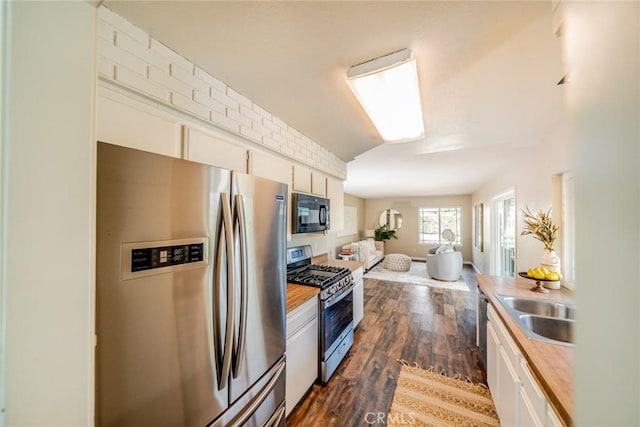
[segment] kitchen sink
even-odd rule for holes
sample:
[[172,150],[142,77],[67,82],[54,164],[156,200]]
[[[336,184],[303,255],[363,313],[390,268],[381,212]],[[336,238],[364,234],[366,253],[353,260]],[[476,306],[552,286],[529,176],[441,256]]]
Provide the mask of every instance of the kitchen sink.
[[520,323],[526,326],[527,329],[540,336],[553,341],[559,341],[564,343],[573,344],[574,340],[574,321],[565,319],[538,316],[534,315],[522,315],[520,318]]
[[548,301],[536,299],[530,299],[499,295],[498,297],[503,305],[517,311],[541,316],[565,319],[575,319],[575,306],[559,302]]
[[575,305],[557,301],[515,297],[496,294],[496,296],[525,334],[530,338],[552,343],[571,346],[574,346],[574,332],[575,316],[576,310]]

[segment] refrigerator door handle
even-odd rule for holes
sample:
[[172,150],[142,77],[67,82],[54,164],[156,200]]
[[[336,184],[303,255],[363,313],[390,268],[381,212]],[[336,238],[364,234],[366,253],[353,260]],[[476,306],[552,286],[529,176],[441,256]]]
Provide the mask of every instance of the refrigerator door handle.
[[247,276],[248,272],[247,263],[247,242],[246,219],[244,205],[244,199],[242,195],[235,195],[235,216],[237,220],[234,225],[238,225],[240,248],[240,316],[239,333],[237,347],[235,353],[233,368],[233,377],[237,378],[240,373],[240,368],[244,355],[244,350],[246,339],[247,328],[248,290]]
[[[234,273],[233,228],[231,212],[230,198],[228,194],[222,192],[221,197],[222,215],[221,222],[219,217],[216,240],[217,242],[217,250],[214,273],[214,287],[213,291],[214,295],[214,307],[213,305],[215,323],[214,326],[214,341],[216,365],[216,371],[218,378],[218,389],[223,390],[227,385],[231,366],[231,362],[233,338],[233,325],[235,305],[234,304]],[[220,350],[221,344],[220,302],[220,276],[222,265],[222,233],[223,229],[225,236],[225,252],[227,256],[227,264],[226,268],[227,276],[227,304],[224,348]]]

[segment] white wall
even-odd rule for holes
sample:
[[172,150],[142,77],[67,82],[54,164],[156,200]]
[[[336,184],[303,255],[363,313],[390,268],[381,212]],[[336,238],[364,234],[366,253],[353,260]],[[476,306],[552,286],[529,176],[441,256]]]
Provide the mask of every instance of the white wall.
[[[490,274],[490,255],[492,248],[492,199],[510,189],[515,189],[517,215],[516,236],[516,271],[523,271],[540,264],[540,258],[543,253],[543,244],[530,236],[520,236],[523,226],[521,210],[527,206],[534,212],[553,208],[552,216],[556,222],[560,222],[559,207],[554,202],[552,179],[553,175],[572,170],[571,144],[566,125],[566,120],[562,116],[560,127],[537,147],[522,149],[519,158],[514,162],[506,163],[501,174],[472,194],[472,206],[482,202],[484,206],[483,225],[483,252],[473,246],[473,263],[482,273]],[[561,239],[559,235],[555,251],[560,254]],[[561,86],[557,90],[565,90]]]
[[344,180],[346,176],[346,163],[324,147],[315,142],[202,69],[192,62],[167,47],[136,26],[102,5],[98,12],[97,62],[99,75],[102,80],[126,89],[196,118],[206,125],[223,129],[259,146]]
[[419,233],[419,208],[462,207],[462,245],[456,245],[456,249],[462,252],[464,261],[471,261],[472,231],[472,212],[471,197],[467,195],[456,195],[454,196],[420,197],[406,197],[366,199],[365,204],[365,228],[375,229],[380,227],[379,219],[382,212],[390,208],[396,209],[402,214],[403,224],[396,234],[398,238],[385,241],[385,253],[402,253],[416,259],[425,259],[428,249],[437,245],[431,244],[426,245],[418,243]]
[[640,3],[635,2],[565,2],[566,18],[565,55],[570,78],[567,88],[567,107],[571,120],[572,137],[575,141],[576,243],[577,302],[578,308],[576,366],[576,392],[577,426],[640,426],[640,285],[640,59]]
[[4,314],[6,323],[5,422],[7,426],[85,426],[93,424],[94,248],[94,180],[93,96],[95,84],[94,51],[95,8],[86,2],[12,2],[7,5],[7,20],[10,24],[3,35],[9,49],[2,63],[2,71],[6,92],[2,100],[3,148],[2,164],[3,184],[2,214],[3,254],[2,270],[6,301]]
[[5,344],[6,340],[5,335],[5,322],[6,304],[5,306],[6,260],[4,254],[5,247],[4,204],[4,168],[5,124],[5,117],[2,113],[5,109],[4,95],[7,89],[5,80],[6,72],[5,68],[6,64],[5,58],[6,46],[5,42],[7,39],[6,26],[7,22],[5,21],[7,5],[7,2],[0,2],[0,427],[5,427],[5,421],[4,411],[5,405],[5,361],[6,353]]

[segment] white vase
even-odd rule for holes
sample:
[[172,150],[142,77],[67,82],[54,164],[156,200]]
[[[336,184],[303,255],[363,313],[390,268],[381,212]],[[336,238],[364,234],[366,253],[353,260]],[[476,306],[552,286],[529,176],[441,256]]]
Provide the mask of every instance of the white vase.
[[[547,270],[560,273],[561,269],[560,260],[554,250],[549,251],[545,249],[543,254],[541,258],[541,266],[546,268]],[[551,289],[559,289],[561,285],[561,281],[554,281],[548,282],[543,282],[544,287]]]

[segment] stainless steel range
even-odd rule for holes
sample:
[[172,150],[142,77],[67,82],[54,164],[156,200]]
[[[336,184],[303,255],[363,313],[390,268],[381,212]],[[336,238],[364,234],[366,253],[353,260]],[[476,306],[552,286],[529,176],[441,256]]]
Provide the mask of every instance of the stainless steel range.
[[328,381],[353,344],[353,294],[354,282],[350,269],[316,264],[311,264],[312,252],[310,245],[287,248],[287,282],[316,287],[321,289],[319,307],[319,378],[323,384]]

